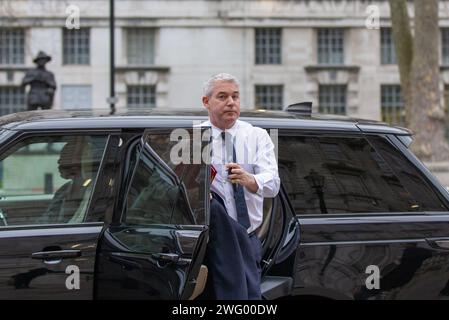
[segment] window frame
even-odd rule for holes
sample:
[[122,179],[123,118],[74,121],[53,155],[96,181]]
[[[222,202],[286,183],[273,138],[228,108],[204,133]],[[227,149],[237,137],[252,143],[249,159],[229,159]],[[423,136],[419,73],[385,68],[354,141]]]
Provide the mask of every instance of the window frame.
[[[91,66],[92,40],[92,33],[90,27],[84,27],[80,29],[72,29],[62,28],[62,66]],[[76,38],[72,35],[77,33],[75,32],[83,30],[81,32],[87,32],[88,42],[87,53],[84,52],[81,54],[78,52],[80,47],[78,42],[83,38]],[[75,44],[71,43],[73,50],[76,53],[72,55],[68,50],[70,49],[65,44],[70,40],[75,42]],[[87,62],[83,61],[79,62],[84,58],[84,53],[87,57]],[[70,36],[70,38],[66,40],[66,36]],[[83,37],[86,35],[82,35]]]
[[[283,28],[275,27],[257,27],[254,31],[254,61],[255,65],[282,65],[282,46]],[[260,42],[261,38],[265,40],[265,45],[263,46]]]
[[[189,127],[179,127],[175,128],[167,127],[163,128],[147,128],[145,131],[131,137],[127,143],[122,160],[124,166],[120,169],[122,178],[121,181],[120,194],[122,194],[120,202],[118,202],[115,210],[117,213],[113,220],[117,223],[126,225],[127,198],[141,157],[143,152],[142,146],[145,144],[151,134],[169,134],[172,129],[183,129],[190,130],[195,128]],[[205,177],[203,183],[205,184],[204,215],[204,221],[199,222],[194,213],[189,196],[183,182],[164,160],[155,152],[152,146],[148,144],[151,155],[158,160],[162,167],[169,172],[172,172],[176,179],[180,193],[180,196],[184,197],[192,217],[194,217],[197,226],[209,225],[209,201],[207,201],[209,194],[210,164],[206,163]],[[142,149],[139,152],[138,159],[132,167],[130,166],[132,154],[138,146]],[[168,223],[164,223],[159,225],[172,225],[171,221]],[[173,211],[170,219],[173,217]]]
[[[346,33],[346,29],[341,27],[337,27],[333,28],[316,28],[316,56],[318,65],[324,65],[322,66],[331,65],[345,65],[345,55]],[[341,47],[341,60],[337,58],[337,54],[340,54],[340,52],[336,50],[337,48],[332,46],[333,40],[337,39],[340,40],[335,36],[338,36],[341,35],[342,46]],[[328,31],[330,37],[325,37],[320,33]]]
[[[129,209],[128,204],[128,197],[135,179],[139,166],[141,163],[144,152],[148,152],[151,158],[150,161],[154,163],[155,167],[157,167],[171,180],[177,191],[176,201],[171,209],[172,211],[167,222],[161,222],[151,223],[147,225],[172,225],[172,219],[175,208],[178,202],[178,198],[180,194],[186,194],[178,177],[159,156],[147,142],[147,135],[144,134],[139,140],[139,142],[133,145],[133,148],[128,150],[130,155],[131,155],[138,150],[137,158],[131,172],[129,182],[126,186],[126,191],[124,195],[123,207],[122,207],[120,219],[123,225],[139,226],[135,224],[127,224],[127,214]],[[189,209],[191,215],[193,218],[193,212],[186,196],[187,202],[187,209]]]
[[380,30],[380,55],[381,65],[397,65],[397,59],[395,45],[393,37],[393,32],[391,27],[381,27]]
[[[400,84],[381,84],[380,90],[381,92],[381,115],[382,121],[392,124],[392,125],[405,126],[405,120],[406,122],[405,114],[405,109],[404,102],[402,98],[402,89]],[[385,98],[384,94],[388,94],[393,93],[394,94],[389,96],[396,100],[392,103],[384,103],[384,98]],[[394,115],[395,119],[400,121],[388,122],[386,116],[387,114]],[[397,89],[399,89],[399,101],[398,98],[395,94]],[[391,111],[388,113],[385,111]],[[401,113],[404,113],[402,116]]]
[[[59,223],[54,224],[50,223],[43,224],[15,225],[9,226],[12,228],[41,228],[45,226],[60,226],[73,227],[79,225],[104,224],[106,218],[106,214],[101,221],[88,221],[95,206],[98,186],[98,181],[104,181],[104,175],[105,159],[111,146],[111,137],[115,132],[112,130],[85,130],[81,131],[77,130],[58,130],[53,131],[47,130],[43,131],[33,130],[29,131],[25,131],[19,132],[8,141],[1,146],[0,147],[0,157],[2,157],[10,148],[27,139],[39,137],[51,137],[74,136],[91,136],[95,135],[100,136],[105,136],[106,140],[103,152],[97,174],[87,207],[85,216],[88,220],[80,223],[74,223],[70,224],[66,223],[61,224]],[[3,230],[9,227],[4,227],[0,229]]]
[[[28,110],[27,109],[26,100],[27,98],[25,90],[23,87],[16,85],[0,85],[0,90],[5,89],[11,89],[17,92],[14,92],[14,94],[18,93],[22,95],[24,95],[19,98],[22,99],[23,97],[23,105],[19,107],[18,105],[11,105],[7,106],[9,112],[4,114],[0,111],[0,115],[5,115]],[[0,104],[0,110],[1,108],[3,111],[3,106],[4,105]],[[0,97],[0,102],[1,104],[2,99]]]
[[[26,61],[26,51],[27,41],[26,28],[20,27],[4,27],[0,28],[0,32],[4,31],[7,32],[19,32],[21,37],[18,42],[20,43],[18,47],[14,48],[8,47],[4,49],[8,54],[15,52],[19,52],[19,63],[13,63],[15,57],[13,56],[4,55],[10,59],[5,58],[6,62],[0,60],[0,65],[11,65],[9,66],[25,65]],[[8,38],[7,45],[11,44],[11,38]],[[17,40],[16,38],[12,40]],[[12,41],[13,43],[16,41]],[[2,53],[0,50],[0,54]]]
[[[318,107],[319,113],[327,114],[340,115],[347,115],[348,107],[348,85],[346,84],[319,84],[318,89]],[[330,112],[331,110],[329,106],[323,107],[321,102],[321,98],[322,90],[323,88],[333,89],[327,93],[333,94],[332,98],[333,98],[331,103],[330,104],[333,110],[336,110],[341,108],[335,106],[335,101],[339,99],[335,99],[335,95],[337,92],[338,94],[340,89],[343,89],[345,103],[344,101],[344,111],[345,112],[341,113]]]
[[[128,84],[126,87],[126,107],[130,109],[152,109],[157,107],[157,85],[138,85]],[[146,95],[151,94],[148,96],[151,101],[154,97],[154,106],[150,103],[146,105],[145,104],[141,105],[130,105],[129,101],[130,97],[130,88],[136,90],[134,89],[139,89],[138,95],[139,99],[139,102],[143,101]],[[144,89],[148,89],[146,88],[150,89],[150,92],[144,92]],[[136,92],[133,92],[134,96],[135,96]],[[151,95],[154,95],[152,98]]]
[[[255,84],[254,86],[254,90],[255,106],[259,108],[259,109],[272,110],[283,110],[284,108],[284,96],[285,88],[284,84]],[[274,89],[275,90],[280,89],[280,94],[276,93],[276,96],[280,97],[281,100],[279,104],[279,108],[268,108],[262,104],[258,104],[258,98],[257,100],[258,94],[258,89],[263,89],[267,91]],[[272,92],[270,92],[270,95],[266,95],[265,98],[269,97],[273,97]],[[275,105],[271,105],[272,107]]]
[[[157,30],[157,28],[152,27],[124,27],[125,39],[124,48],[126,56],[126,64],[129,66],[155,66],[156,54]],[[150,57],[147,62],[142,56],[139,56],[139,59],[136,59],[134,50],[136,46],[135,44],[131,43],[131,36],[133,31],[137,31],[140,33],[133,36],[145,36],[145,32],[147,32],[146,36],[147,35],[151,34],[150,44]],[[139,43],[140,41],[136,42]],[[146,43],[142,44],[145,45]]]

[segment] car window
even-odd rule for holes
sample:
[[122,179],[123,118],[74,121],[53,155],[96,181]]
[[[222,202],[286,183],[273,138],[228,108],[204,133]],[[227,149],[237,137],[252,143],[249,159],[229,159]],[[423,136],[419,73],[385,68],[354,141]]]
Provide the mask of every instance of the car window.
[[399,151],[389,146],[387,141],[382,138],[375,138],[374,143],[377,149],[366,139],[361,137],[292,136],[279,136],[279,170],[283,185],[288,193],[291,202],[297,214],[352,213],[446,211],[446,207],[436,196],[434,192],[425,182],[419,171],[406,161]]
[[[194,213],[197,223],[203,224],[205,220],[204,196],[205,190],[204,179],[206,166],[204,164],[193,161],[193,152],[191,152],[189,162],[187,163],[174,163],[170,156],[172,149],[178,142],[177,140],[173,141],[168,133],[162,134],[152,134],[148,135],[148,141],[151,147],[164,162],[166,164],[170,167],[180,180],[187,195],[190,206]],[[174,218],[179,220],[180,217],[175,215]]]
[[85,220],[91,195],[93,190],[108,136],[95,136],[80,135],[78,136],[48,136],[27,138],[17,143],[0,156],[0,226],[7,226],[42,224],[81,223]]
[[407,190],[409,190],[415,200],[420,207],[418,211],[448,211],[447,207],[438,197],[433,187],[431,187],[422,174],[411,162],[407,160],[405,156],[399,152],[385,139],[377,136],[369,137],[370,144],[372,144],[376,151],[385,161]]
[[[194,219],[191,211],[182,191],[182,186],[178,177],[151,149],[148,143],[145,143],[144,147],[140,154],[139,160],[133,174],[126,200],[126,204],[124,220],[127,225],[173,224],[194,224]],[[141,144],[135,147],[141,149]]]

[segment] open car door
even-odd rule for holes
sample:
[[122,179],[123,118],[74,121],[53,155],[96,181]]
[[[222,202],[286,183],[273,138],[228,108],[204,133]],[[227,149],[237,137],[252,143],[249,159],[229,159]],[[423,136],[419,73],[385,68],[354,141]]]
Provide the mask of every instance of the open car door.
[[289,202],[282,184],[279,193],[275,198],[268,198],[264,199],[264,221],[257,231],[257,234],[262,243],[263,248],[261,288],[263,298],[269,300],[290,296],[293,288],[294,262],[296,253],[300,240],[300,225]]
[[[193,299],[201,293],[207,277],[207,268],[202,265],[208,237],[207,223],[209,204],[209,161],[198,160],[198,152],[208,156],[209,139],[202,141],[203,134],[206,129],[197,128],[181,129],[177,128],[179,135],[175,135],[170,130],[152,129],[146,130],[142,138],[131,143],[127,150],[125,175],[123,181],[125,188],[121,205],[117,206],[113,223],[105,230],[99,248],[97,270],[96,297],[100,299]],[[182,135],[182,140],[171,141],[174,137],[178,140]]]

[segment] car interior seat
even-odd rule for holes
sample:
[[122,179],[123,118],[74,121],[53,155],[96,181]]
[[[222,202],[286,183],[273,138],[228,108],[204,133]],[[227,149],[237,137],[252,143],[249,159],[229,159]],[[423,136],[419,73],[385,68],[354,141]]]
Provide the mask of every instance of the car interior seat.
[[69,223],[80,223],[84,221],[86,217],[87,206],[88,204],[93,187],[93,175],[92,150],[92,145],[89,143],[82,142],[81,157],[80,164],[81,162],[81,170],[80,175],[83,182],[81,186],[81,191],[79,194],[80,198],[77,199],[78,203],[78,207],[77,209],[69,221]]
[[264,198],[263,203],[263,220],[261,225],[256,229],[256,233],[262,244],[266,237],[270,225],[270,221],[272,216],[273,208],[274,198]]

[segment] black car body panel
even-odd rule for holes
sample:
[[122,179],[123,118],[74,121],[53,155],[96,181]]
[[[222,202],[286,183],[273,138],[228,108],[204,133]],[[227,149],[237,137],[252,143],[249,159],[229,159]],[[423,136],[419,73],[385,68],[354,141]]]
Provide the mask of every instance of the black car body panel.
[[[340,294],[339,298],[356,299],[436,299],[446,296],[444,289],[449,279],[447,268],[449,256],[448,248],[443,246],[449,241],[448,233],[449,219],[447,215],[370,217],[306,218],[300,220],[303,235],[298,253],[300,262],[296,268],[295,286],[298,290],[295,294],[304,294],[303,289],[307,289],[307,293],[320,296],[325,292],[327,297],[332,298],[332,294]],[[379,267],[381,276],[379,289],[368,290],[365,283],[371,274],[367,269],[371,264]]]
[[[98,240],[103,224],[93,224],[74,226],[62,225],[58,226],[26,227],[21,228],[7,227],[0,231],[0,262],[1,266],[0,279],[0,295],[2,299],[50,299],[54,300],[61,299],[93,299],[95,258]],[[79,270],[79,289],[71,290],[71,284],[66,284],[73,269],[69,266],[76,266]],[[49,252],[56,252],[59,254],[46,258],[44,254]],[[70,253],[64,256],[64,252]]]

